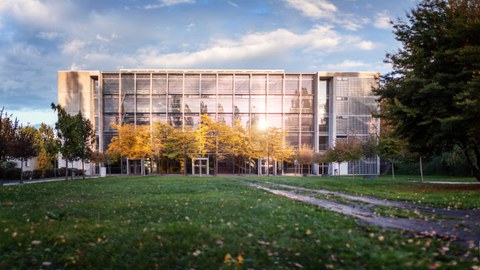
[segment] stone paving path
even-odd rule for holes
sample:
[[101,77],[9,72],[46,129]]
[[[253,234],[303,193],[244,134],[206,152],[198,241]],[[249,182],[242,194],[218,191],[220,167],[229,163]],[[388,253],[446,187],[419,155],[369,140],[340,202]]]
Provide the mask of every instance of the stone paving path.
[[[444,237],[451,239],[470,246],[479,244],[480,238],[480,210],[444,209],[438,208],[406,202],[388,200],[365,196],[357,196],[344,193],[318,189],[309,189],[300,187],[270,183],[263,184],[247,183],[249,186],[292,199],[324,208],[331,211],[354,217],[358,220],[376,226],[406,230],[421,234]],[[380,206],[393,207],[397,209],[414,211],[423,218],[404,218],[380,215],[373,210],[374,206]],[[322,196],[314,196],[319,193]]]

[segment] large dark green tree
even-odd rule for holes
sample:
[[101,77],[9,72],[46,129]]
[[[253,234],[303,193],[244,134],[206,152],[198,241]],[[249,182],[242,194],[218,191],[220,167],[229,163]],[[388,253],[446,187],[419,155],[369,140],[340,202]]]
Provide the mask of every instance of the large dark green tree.
[[14,141],[12,142],[11,149],[12,149],[11,153],[11,157],[20,160],[22,174],[21,175],[21,181],[23,181],[23,166],[25,161],[36,156],[38,152],[37,151],[38,149],[35,144],[35,139],[37,131],[34,127],[30,126],[23,127],[21,126],[16,132]]
[[380,97],[383,109],[381,115],[389,125],[393,126],[397,135],[406,141],[412,152],[417,152],[424,156],[440,153],[451,149],[456,146],[461,148],[472,169],[473,175],[480,181],[480,0],[424,0],[407,14],[406,20],[399,20],[394,23],[394,33],[403,46],[398,51],[387,55],[386,62],[391,63],[394,71],[384,76],[380,87],[376,92]]
[[57,135],[61,143],[59,149],[66,163],[66,179],[68,179],[68,162],[73,163],[73,161],[83,160],[89,157],[91,152],[90,148],[92,143],[94,140],[94,132],[90,121],[84,118],[80,111],[77,115],[71,115],[66,112],[66,110],[59,105],[52,103],[51,106],[53,110],[57,112],[58,118],[55,127],[57,131]]
[[15,136],[19,127],[17,118],[13,119],[11,114],[10,115],[1,108],[0,111],[0,167],[6,163],[8,159],[12,157],[12,146],[15,140]]

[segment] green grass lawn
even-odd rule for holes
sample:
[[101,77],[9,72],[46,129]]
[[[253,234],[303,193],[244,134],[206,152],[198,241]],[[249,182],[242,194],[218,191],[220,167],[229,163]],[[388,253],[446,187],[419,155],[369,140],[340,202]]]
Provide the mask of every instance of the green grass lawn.
[[[475,185],[426,183],[408,181],[408,179],[414,179],[409,176],[402,176],[394,180],[384,176],[377,179],[364,179],[358,176],[354,179],[351,177],[296,177],[280,177],[258,178],[254,180],[261,182],[267,181],[298,186],[315,189],[324,189],[343,192],[356,195],[366,195],[395,200],[410,201],[417,203],[426,204],[438,207],[446,208],[473,209],[480,209],[480,183]],[[445,177],[443,179],[450,179],[453,182],[458,182],[462,179]],[[442,179],[441,176],[436,179]]]
[[[251,181],[259,178],[223,177],[200,178],[188,177],[123,177],[59,182],[0,187],[0,269],[66,268],[151,269],[381,269],[424,269],[445,268],[472,269],[480,264],[476,258],[478,251],[456,246],[445,240],[415,236],[410,233],[358,225],[354,219],[313,206],[294,201],[245,186],[242,181]],[[346,184],[354,181],[343,179],[293,178],[269,178],[273,180],[314,187],[324,187],[324,181],[333,189],[346,190]],[[362,184],[358,184],[347,191],[376,189],[373,181],[361,180]],[[381,180],[377,183],[384,189],[390,186]],[[403,185],[399,183],[390,183],[394,190]],[[411,187],[417,184],[406,183],[404,187]]]

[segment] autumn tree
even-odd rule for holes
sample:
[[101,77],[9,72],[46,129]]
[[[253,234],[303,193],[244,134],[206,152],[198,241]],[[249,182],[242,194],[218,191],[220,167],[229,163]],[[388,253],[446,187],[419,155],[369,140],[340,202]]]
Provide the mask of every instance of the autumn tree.
[[362,157],[362,145],[361,141],[352,137],[348,137],[347,139],[341,140],[337,140],[334,146],[329,148],[320,159],[326,163],[336,162],[337,163],[359,161]]
[[164,153],[165,149],[165,144],[170,136],[172,135],[174,128],[170,125],[162,121],[158,121],[153,124],[152,129],[152,155],[157,165],[157,173],[161,172],[162,168],[162,161],[165,157]]
[[142,160],[148,157],[152,156],[152,144],[150,136],[150,127],[141,125],[137,126],[131,124],[119,125],[112,123],[112,127],[117,130],[118,134],[112,138],[112,140],[108,147],[107,151],[107,155],[118,158],[123,157],[127,158],[127,174],[130,174],[129,160]]
[[[271,161],[280,161],[287,160],[293,155],[293,151],[291,147],[287,144],[285,140],[286,134],[282,129],[274,127],[270,127],[266,129],[260,129],[253,127],[250,131],[250,135],[252,139],[253,157],[258,158],[266,158],[267,164],[267,168],[269,168]],[[269,174],[269,170],[267,169],[267,175]]]
[[232,129],[231,127],[230,147],[229,151],[233,157],[234,164],[238,169],[243,171],[243,173],[246,173],[248,164],[249,166],[252,162],[253,151],[252,146],[252,138],[247,128],[244,127],[239,120],[235,120]]
[[197,136],[193,130],[187,128],[184,130],[173,129],[171,134],[166,139],[164,143],[164,147],[163,152],[166,157],[170,159],[177,160],[182,164],[183,174],[186,175],[187,173],[187,159],[192,158],[198,156],[200,149]]
[[97,166],[102,163],[104,163],[107,159],[106,155],[98,151],[91,151],[89,156],[87,159],[88,161],[93,163]]
[[55,164],[53,164],[56,158],[58,151],[59,142],[54,133],[53,128],[43,123],[42,122],[36,134],[35,144],[38,150],[38,154],[36,158],[36,168],[42,171],[42,177],[44,177],[45,171],[47,169],[54,167]]
[[381,87],[376,91],[383,108],[380,116],[390,125],[394,127],[396,136],[406,141],[411,152],[417,152],[426,157],[457,147],[461,149],[470,165],[474,176],[480,181],[480,90],[480,20],[480,2],[476,0],[424,0],[408,13],[405,20],[399,20],[394,23],[394,34],[403,46],[396,52],[387,54],[386,61],[392,65],[393,71],[383,77]]
[[197,140],[199,144],[200,153],[203,157],[207,154],[212,155],[214,159],[214,175],[218,174],[218,161],[223,158],[235,148],[232,143],[232,133],[231,128],[224,123],[220,122],[214,121],[206,114],[201,116],[201,122],[199,126],[196,131]]
[[296,159],[300,165],[300,171],[303,172],[303,166],[312,164],[314,159],[314,151],[311,146],[304,144],[303,143],[297,151],[296,152],[296,156],[295,154]]

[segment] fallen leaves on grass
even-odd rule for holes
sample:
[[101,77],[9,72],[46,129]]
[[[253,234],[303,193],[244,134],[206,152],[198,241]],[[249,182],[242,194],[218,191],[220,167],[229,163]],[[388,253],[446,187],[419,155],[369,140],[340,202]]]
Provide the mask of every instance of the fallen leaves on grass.
[[224,257],[224,263],[230,265],[232,264],[241,265],[244,263],[244,258],[242,254],[241,253],[235,258],[234,259],[230,253],[226,253]]

